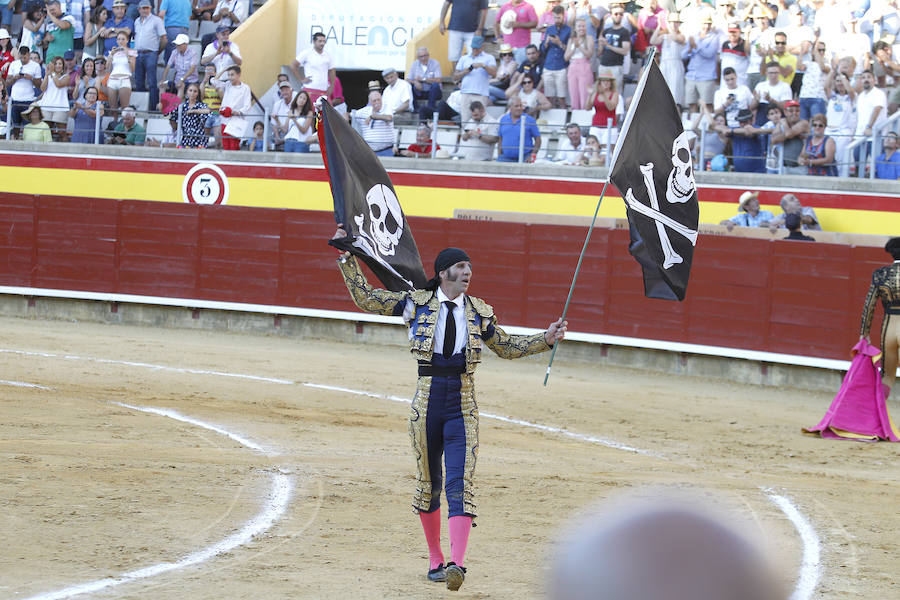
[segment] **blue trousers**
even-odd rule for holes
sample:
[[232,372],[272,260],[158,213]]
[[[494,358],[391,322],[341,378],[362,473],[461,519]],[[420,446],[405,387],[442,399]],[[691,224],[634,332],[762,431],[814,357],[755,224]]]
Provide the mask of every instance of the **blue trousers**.
[[135,62],[135,70],[134,74],[135,86],[135,91],[149,91],[149,111],[156,111],[159,100],[159,91],[157,81],[157,70],[158,52],[145,52],[141,51],[138,55]]

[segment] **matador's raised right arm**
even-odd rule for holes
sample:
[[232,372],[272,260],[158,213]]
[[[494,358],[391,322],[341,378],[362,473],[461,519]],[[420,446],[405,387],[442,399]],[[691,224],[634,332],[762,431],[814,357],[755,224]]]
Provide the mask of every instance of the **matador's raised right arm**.
[[395,292],[371,287],[361,269],[357,258],[351,255],[345,259],[342,255],[338,260],[338,265],[344,278],[345,283],[355,304],[363,311],[390,316],[399,316],[403,314],[410,292]]

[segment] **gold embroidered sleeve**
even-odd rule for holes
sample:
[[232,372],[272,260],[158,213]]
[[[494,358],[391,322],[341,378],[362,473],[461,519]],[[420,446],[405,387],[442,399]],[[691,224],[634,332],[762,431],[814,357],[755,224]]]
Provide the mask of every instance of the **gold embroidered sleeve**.
[[360,267],[357,258],[351,255],[345,262],[338,258],[338,265],[344,278],[345,283],[355,304],[363,311],[384,315],[398,315],[402,313],[405,302],[408,296],[408,292],[395,292],[371,287]]
[[546,342],[543,332],[532,335],[508,335],[499,325],[493,324],[493,335],[485,340],[485,344],[498,356],[505,359],[513,359],[548,351],[551,347]]

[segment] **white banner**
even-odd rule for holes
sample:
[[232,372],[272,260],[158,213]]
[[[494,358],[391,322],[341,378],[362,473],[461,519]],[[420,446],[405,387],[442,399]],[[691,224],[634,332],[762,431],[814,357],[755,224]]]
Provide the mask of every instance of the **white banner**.
[[365,69],[382,70],[390,66],[400,71],[406,71],[406,47],[408,42],[430,24],[438,19],[443,0],[299,0],[297,53],[311,46],[312,35],[320,31],[326,35],[326,52],[331,56],[337,69]]

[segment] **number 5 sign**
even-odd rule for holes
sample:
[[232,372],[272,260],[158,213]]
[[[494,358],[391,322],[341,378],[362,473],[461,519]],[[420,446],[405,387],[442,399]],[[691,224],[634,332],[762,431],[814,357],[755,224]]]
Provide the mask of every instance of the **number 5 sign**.
[[224,172],[215,164],[202,163],[194,166],[185,176],[182,189],[184,201],[189,203],[204,204],[226,204],[229,193],[228,181]]

